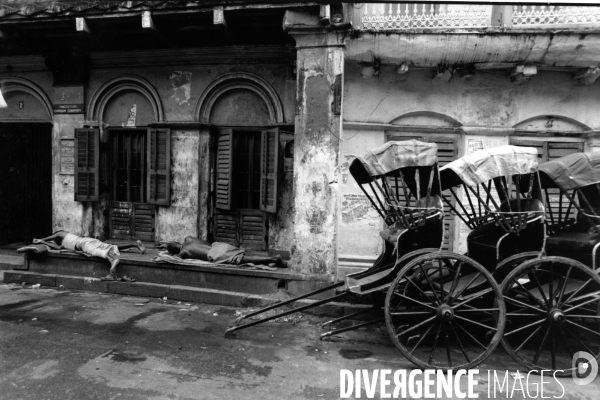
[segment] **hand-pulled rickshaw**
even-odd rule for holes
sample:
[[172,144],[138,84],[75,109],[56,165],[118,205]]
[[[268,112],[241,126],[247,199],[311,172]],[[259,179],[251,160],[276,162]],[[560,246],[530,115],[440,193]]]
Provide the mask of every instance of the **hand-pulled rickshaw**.
[[[385,240],[385,249],[372,267],[364,271],[348,275],[346,279],[310,293],[287,300],[240,317],[234,327],[228,329],[226,334],[287,315],[338,300],[351,293],[361,296],[383,291],[387,293],[384,306],[385,321],[389,335],[396,346],[410,361],[423,368],[469,368],[483,361],[500,342],[505,321],[505,307],[500,290],[490,272],[479,263],[463,255],[441,250],[444,234],[442,192],[435,144],[412,140],[403,142],[389,142],[354,160],[348,169],[387,226],[380,234]],[[334,296],[240,325],[243,320],[333,289],[339,289]],[[323,334],[322,338],[384,321],[382,318],[334,330]],[[327,326],[372,310],[367,309],[324,323]],[[508,229],[519,230],[527,223],[521,218],[518,223],[509,218]],[[487,219],[481,218],[475,222],[481,226]],[[501,215],[508,217],[515,213],[507,212]]]
[[[536,254],[524,252],[513,257],[504,264],[508,273],[501,286],[506,301],[507,313],[507,325],[502,343],[513,359],[530,370],[555,370],[558,376],[571,376],[573,367],[572,358],[578,351],[585,351],[597,359],[600,355],[600,283],[597,256],[600,245],[600,154],[586,153],[577,153],[539,165],[539,174],[541,186],[545,193],[547,237],[544,248]],[[532,239],[528,236],[524,236],[524,242]]]
[[[360,296],[385,292],[384,317],[327,332],[321,338],[385,321],[390,338],[403,355],[421,368],[470,368],[482,362],[501,342],[511,357],[530,370],[551,370],[563,375],[572,374],[572,356],[578,351],[585,351],[597,358],[600,354],[600,279],[596,273],[596,256],[600,246],[599,208],[600,200],[600,155],[579,153],[546,163],[538,168],[536,148],[508,146],[479,151],[456,160],[438,170],[436,144],[412,141],[390,142],[354,160],[349,171],[386,225],[380,234],[385,241],[384,250],[372,267],[364,271],[347,275],[346,279],[310,293],[284,301],[240,317],[228,333],[341,299],[352,293]],[[443,202],[460,218],[468,230],[466,255],[441,250],[444,235]],[[243,320],[333,290],[337,291],[334,296],[242,324]],[[327,326],[381,307],[377,302],[374,307],[326,322]],[[577,218],[572,218],[574,208],[578,211]]]

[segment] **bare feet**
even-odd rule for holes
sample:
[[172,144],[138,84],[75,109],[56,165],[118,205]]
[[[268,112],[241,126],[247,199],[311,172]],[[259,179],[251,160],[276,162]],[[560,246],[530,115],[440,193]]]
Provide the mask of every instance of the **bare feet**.
[[137,240],[135,243],[140,251],[141,254],[145,254],[146,250],[144,245],[143,244],[140,240]]
[[115,276],[116,276],[116,268],[119,264],[120,263],[120,259],[116,259],[111,262],[110,275]]

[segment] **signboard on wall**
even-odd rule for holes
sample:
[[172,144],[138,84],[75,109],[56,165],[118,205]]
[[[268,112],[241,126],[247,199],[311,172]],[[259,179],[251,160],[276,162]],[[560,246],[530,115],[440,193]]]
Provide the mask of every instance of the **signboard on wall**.
[[82,104],[54,104],[53,107],[53,113],[56,114],[83,114],[84,112],[84,105]]
[[74,175],[74,139],[61,139],[60,144],[60,174]]

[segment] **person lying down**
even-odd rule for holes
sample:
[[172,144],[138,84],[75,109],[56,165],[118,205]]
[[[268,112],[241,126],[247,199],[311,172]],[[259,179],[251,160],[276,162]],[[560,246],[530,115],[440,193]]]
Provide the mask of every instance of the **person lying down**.
[[266,265],[272,267],[286,268],[287,264],[279,255],[272,257],[266,257],[248,252],[244,249],[226,243],[218,242],[211,243],[195,237],[187,236],[182,244],[173,241],[161,246],[167,250],[169,254],[177,256],[183,259],[196,259],[211,262],[217,264],[235,264],[233,265],[247,264]]
[[[121,278],[117,278],[116,269],[120,262],[120,251],[132,248],[137,248],[143,255],[146,250],[141,241],[131,242],[131,243],[115,245],[106,243],[94,238],[85,237],[81,237],[63,230],[59,230],[50,236],[40,239],[33,239],[33,244],[43,244],[54,250],[68,249],[74,251],[80,251],[88,255],[103,258],[110,262],[110,267],[109,274],[101,280],[112,280],[133,281],[135,280],[125,276]],[[23,251],[27,251],[27,246],[23,248]]]

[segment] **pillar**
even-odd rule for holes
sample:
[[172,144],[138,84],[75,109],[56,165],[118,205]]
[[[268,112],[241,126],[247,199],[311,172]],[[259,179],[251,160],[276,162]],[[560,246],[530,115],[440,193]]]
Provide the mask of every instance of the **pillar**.
[[288,21],[289,33],[296,39],[297,57],[297,81],[295,123],[294,164],[294,243],[291,249],[291,265],[296,271],[308,274],[325,275],[335,275],[337,264],[337,238],[339,202],[338,179],[339,140],[341,129],[344,51],[343,36],[334,31],[328,31],[318,26],[318,21],[311,20],[306,14],[303,20]]

